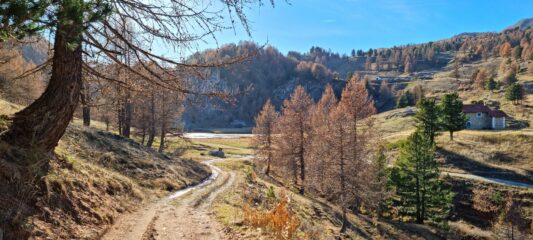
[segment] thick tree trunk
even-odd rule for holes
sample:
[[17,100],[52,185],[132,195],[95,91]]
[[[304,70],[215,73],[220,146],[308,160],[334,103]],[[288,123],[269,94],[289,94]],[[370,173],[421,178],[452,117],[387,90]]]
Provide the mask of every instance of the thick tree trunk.
[[449,131],[450,140],[453,141],[453,131]]
[[50,152],[57,146],[59,140],[63,135],[69,123],[78,104],[80,91],[82,84],[82,62],[81,39],[79,26],[60,23],[55,34],[53,64],[51,78],[49,83],[44,93],[32,104],[21,111],[15,114],[11,127],[6,134],[0,138],[12,145],[28,148],[29,147],[38,148]]

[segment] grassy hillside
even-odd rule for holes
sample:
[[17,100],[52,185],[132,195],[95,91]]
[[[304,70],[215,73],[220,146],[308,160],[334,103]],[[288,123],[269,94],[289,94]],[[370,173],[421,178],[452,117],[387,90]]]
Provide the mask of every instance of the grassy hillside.
[[[58,239],[97,239],[120,213],[133,210],[146,201],[152,201],[184,187],[195,184],[209,176],[210,172],[207,167],[191,160],[174,159],[147,148],[131,140],[94,128],[84,127],[75,122],[70,125],[56,149],[56,156],[52,157],[49,171],[43,177],[44,185],[37,199],[36,207],[29,219],[24,220],[30,227],[32,234],[39,239],[46,239],[52,237]],[[11,114],[21,107],[1,100],[0,101],[2,114]],[[6,212],[17,208],[5,208],[1,206],[0,211],[7,217],[16,212]],[[0,132],[7,127],[5,116],[0,125]],[[13,194],[16,201],[29,195]]]
[[[266,239],[287,236],[287,230],[277,232],[276,228],[268,227],[267,221],[278,221],[282,222],[289,218],[294,227],[293,236],[297,239],[335,239],[340,237],[338,230],[341,225],[341,210],[336,206],[329,204],[326,200],[301,195],[291,192],[271,178],[253,172],[251,162],[239,160],[231,160],[215,164],[222,168],[237,171],[237,180],[230,190],[218,196],[213,207],[216,218],[227,227],[228,235],[232,236],[237,239]],[[350,239],[439,239],[436,229],[422,225],[402,223],[394,221],[373,219],[365,215],[357,215],[349,214],[350,225],[344,237]],[[279,206],[276,214],[269,215],[275,206]],[[289,199],[286,206],[280,204],[285,198]],[[254,217],[250,216],[250,212],[254,212]],[[286,215],[283,208],[287,210]]]

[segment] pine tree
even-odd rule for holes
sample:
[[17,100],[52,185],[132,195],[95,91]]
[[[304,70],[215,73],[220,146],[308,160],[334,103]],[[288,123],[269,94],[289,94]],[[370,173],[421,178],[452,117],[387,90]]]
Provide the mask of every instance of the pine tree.
[[[398,99],[397,104],[397,108],[403,108],[409,106],[414,106],[416,102],[415,96],[408,90],[407,89]],[[420,90],[421,92],[421,89]]]
[[274,133],[274,127],[277,120],[278,120],[279,114],[275,109],[270,100],[267,100],[263,107],[261,111],[255,119],[256,125],[252,130],[253,136],[253,144],[256,148],[256,157],[260,159],[265,162],[265,174],[269,176],[271,168],[271,164],[273,161],[275,148],[273,139]]
[[485,89],[488,90],[492,91],[496,89],[497,85],[497,82],[493,79],[495,78],[491,77],[490,78],[486,80],[485,85]]
[[418,130],[424,133],[429,139],[432,144],[434,143],[434,140],[438,130],[439,130],[439,124],[438,122],[439,112],[434,98],[423,98],[418,101],[417,106],[417,110],[416,114],[414,118],[416,123],[415,123]]
[[417,223],[424,223],[425,219],[437,224],[444,224],[452,205],[453,194],[448,190],[444,188],[443,184],[439,179],[440,174],[437,163],[434,158],[435,152],[435,145],[431,143],[430,139],[419,131],[417,131],[409,137],[407,142],[401,147],[400,156],[392,170],[390,179],[392,184],[396,189],[396,193],[399,197],[399,213],[404,216],[408,216],[414,218]]
[[524,96],[524,92],[525,92],[522,85],[517,83],[513,83],[506,88],[505,96],[507,100],[512,101],[513,104],[518,104],[523,100]]
[[397,106],[395,107],[399,108],[403,108],[408,106],[408,100],[406,95],[404,94],[403,94],[398,98],[397,102]]
[[369,209],[374,211],[379,218],[387,207],[387,203],[391,195],[391,193],[387,183],[389,175],[389,170],[387,167],[387,159],[385,155],[385,147],[382,145],[378,147],[370,169],[371,173],[370,192],[369,190],[367,194],[369,199],[367,206]]
[[463,109],[463,104],[457,93],[453,93],[451,94],[445,94],[439,105],[440,118],[439,119],[442,129],[448,131],[450,135],[450,140],[454,141],[453,140],[453,132],[458,131],[464,129],[467,119],[466,115],[463,112],[462,107]]

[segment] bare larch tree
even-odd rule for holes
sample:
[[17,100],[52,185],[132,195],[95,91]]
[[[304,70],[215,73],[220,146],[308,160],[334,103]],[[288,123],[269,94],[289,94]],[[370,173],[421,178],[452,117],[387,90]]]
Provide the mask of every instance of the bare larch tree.
[[[185,94],[199,94],[213,96],[221,95],[216,92],[195,92],[183,85],[184,79],[175,78],[171,81],[163,80],[159,77],[159,72],[166,72],[176,69],[181,72],[194,72],[198,69],[226,65],[241,61],[249,56],[239,56],[233,59],[202,64],[190,64],[185,61],[158,53],[156,46],[162,46],[181,54],[194,48],[198,42],[227,27],[225,17],[229,17],[234,24],[234,18],[240,20],[245,30],[249,32],[248,23],[244,10],[254,4],[263,4],[262,0],[231,1],[223,0],[190,1],[182,0],[145,1],[138,0],[60,0],[31,2],[34,6],[28,7],[31,11],[22,16],[17,12],[5,14],[2,18],[16,21],[6,21],[13,24],[4,24],[0,30],[4,35],[23,36],[41,31],[50,33],[54,37],[53,55],[52,60],[46,62],[52,64],[51,77],[45,92],[33,103],[15,115],[10,129],[0,138],[14,146],[28,148],[38,148],[48,152],[52,151],[65,131],[78,104],[82,87],[82,70],[125,86],[127,83],[115,78],[110,74],[99,72],[84,61],[98,58],[102,61],[106,61],[127,69],[128,73],[136,76],[151,84]],[[138,63],[147,71],[140,71],[127,64],[128,61]],[[121,57],[125,49],[131,58]],[[160,71],[152,71],[154,66]],[[127,22],[129,27],[122,27]]]
[[297,86],[293,93],[291,95],[289,100],[285,100],[283,105],[282,114],[276,132],[280,132],[279,143],[281,157],[286,160],[292,174],[293,183],[297,186],[299,177],[300,183],[300,193],[304,194],[305,186],[306,162],[309,158],[309,153],[310,139],[309,135],[311,128],[310,129],[309,113],[312,106],[314,104],[313,101],[302,86]]
[[252,130],[253,136],[252,142],[256,150],[256,158],[265,163],[265,174],[268,175],[270,174],[271,164],[274,158],[274,154],[276,150],[274,142],[274,128],[277,121],[279,117],[279,113],[275,109],[270,100],[267,100],[263,107],[261,111],[255,119],[256,125]]

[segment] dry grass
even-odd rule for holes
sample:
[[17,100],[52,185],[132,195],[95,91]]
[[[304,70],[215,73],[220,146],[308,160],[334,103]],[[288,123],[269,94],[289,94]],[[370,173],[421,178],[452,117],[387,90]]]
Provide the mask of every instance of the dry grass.
[[[233,155],[248,155],[253,154],[253,149],[250,145],[251,137],[229,138],[201,139],[192,139],[187,141],[177,137],[168,137],[168,152],[180,152],[180,156],[181,158],[197,160],[198,161],[215,158],[209,155],[209,151],[217,150],[221,147],[227,156],[230,157]],[[153,144],[158,145],[158,141]]]
[[381,113],[375,116],[376,120],[376,126],[383,138],[388,139],[392,139],[406,135],[408,135],[414,128],[414,122],[413,117],[417,109],[413,107],[408,107],[406,108],[396,109]]
[[499,238],[495,235],[495,234],[490,231],[486,230],[473,226],[470,224],[460,221],[458,222],[450,222],[449,225],[450,229],[449,234],[451,239],[470,239],[491,240],[495,240]]
[[112,170],[130,178],[135,179],[137,183],[144,187],[156,190],[159,195],[164,195],[169,192],[174,191],[198,182],[210,174],[207,167],[197,164],[195,161],[170,158],[151,149],[145,147],[131,140],[106,132],[80,126],[72,125],[67,130],[56,151],[61,154],[73,157]]
[[439,147],[446,151],[478,163],[508,170],[515,171],[519,174],[525,175],[529,175],[533,173],[533,152],[530,147],[533,147],[533,136],[522,131],[469,131],[465,130],[454,134],[454,141],[449,141],[448,136],[438,136],[437,143]]
[[39,202],[40,209],[44,214],[31,217],[30,221],[35,225],[32,231],[37,238],[53,237],[59,239],[68,239],[74,237],[80,239],[97,239],[106,226],[113,223],[113,219],[119,214],[132,208],[147,197],[148,190],[141,187],[132,180],[111,170],[88,163],[82,160],[67,157],[58,162],[54,162],[50,171],[44,179],[46,186],[46,197]]
[[[43,186],[40,190],[43,196],[38,198],[36,209],[26,221],[30,232],[37,239],[98,239],[107,226],[113,223],[116,216],[120,213],[134,209],[144,200],[151,199],[199,182],[209,176],[210,172],[208,168],[191,160],[173,159],[138,144],[131,140],[91,127],[84,127],[75,122],[69,126],[56,149],[56,156],[50,162],[50,169],[42,178]],[[3,159],[0,159],[0,166],[3,166]],[[0,120],[0,124],[8,121]]]
[[[266,181],[261,177],[249,172],[251,165],[250,161],[234,160],[229,160],[215,164],[221,168],[238,173],[234,185],[227,191],[219,195],[213,205],[215,217],[229,229],[229,235],[233,234],[238,239],[267,239],[276,236],[268,226],[269,219],[276,218],[272,215],[276,206],[283,197],[282,191],[291,197],[286,206],[294,216],[298,218],[300,223],[293,234],[293,239],[333,239],[337,238],[356,239],[436,239],[435,230],[430,227],[413,224],[408,226],[394,221],[384,221],[372,219],[363,215],[348,215],[349,220],[352,224],[343,236],[338,233],[341,223],[340,209],[324,200],[292,193],[282,186]],[[287,219],[285,216],[280,219]]]
[[19,105],[12,103],[8,102],[1,98],[1,95],[0,98],[0,115],[11,115],[15,113],[23,108],[21,105]]
[[65,160],[53,165],[49,173],[45,176],[46,190],[46,197],[41,204],[41,210],[45,213],[32,217],[31,221],[35,223],[34,234],[40,238],[46,238],[50,236],[65,239],[73,238],[82,239],[96,239],[113,220],[120,213],[134,209],[143,200],[165,195],[170,192],[199,182],[209,175],[207,168],[199,165],[195,161],[171,159],[143,147],[130,140],[105,132],[89,128],[74,125],[70,126],[55,152]]

